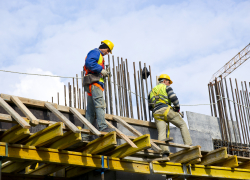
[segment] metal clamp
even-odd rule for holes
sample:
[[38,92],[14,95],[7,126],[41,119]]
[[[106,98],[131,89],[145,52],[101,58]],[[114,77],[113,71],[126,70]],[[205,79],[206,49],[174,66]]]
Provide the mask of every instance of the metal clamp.
[[187,180],[187,176],[188,178],[191,174],[192,176],[191,167],[190,165],[188,165],[189,175],[187,171],[187,166],[184,164],[182,164],[184,175],[180,176],[183,177],[184,180]]

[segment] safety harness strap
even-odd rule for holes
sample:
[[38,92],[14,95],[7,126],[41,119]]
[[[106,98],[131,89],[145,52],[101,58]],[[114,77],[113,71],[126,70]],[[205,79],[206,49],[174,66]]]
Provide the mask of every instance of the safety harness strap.
[[[167,119],[167,115],[169,112],[170,108],[171,108],[173,107],[169,106],[168,107],[164,113],[162,114],[155,114],[153,115],[155,119],[161,121],[166,121],[164,122],[168,123],[168,128],[167,137],[168,139],[170,134],[170,130],[169,121]],[[163,120],[158,117],[162,117],[163,115],[164,119],[165,120]]]

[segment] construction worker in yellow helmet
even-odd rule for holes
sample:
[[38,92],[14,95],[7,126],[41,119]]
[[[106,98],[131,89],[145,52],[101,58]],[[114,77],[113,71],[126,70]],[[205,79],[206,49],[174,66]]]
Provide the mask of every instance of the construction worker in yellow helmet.
[[[106,70],[105,69],[104,58],[102,57],[112,52],[114,45],[110,40],[103,40],[102,42],[101,40],[101,44],[99,47],[92,50],[88,53],[86,58],[85,61],[84,69],[85,73],[84,79],[83,81],[84,89],[87,93],[87,101],[86,118],[90,123],[94,124],[95,120],[96,119],[99,130],[105,132],[110,132],[115,130],[113,129],[108,127],[108,126],[105,120],[105,112],[106,104],[103,97],[104,85],[104,78],[111,76],[111,73]],[[87,140],[89,140],[89,136],[87,135],[82,135],[82,139],[86,141]],[[84,128],[87,129],[86,125]]]
[[[190,145],[193,143],[192,142],[189,131],[185,122],[180,116],[178,113],[180,110],[179,100],[173,90],[170,86],[173,82],[169,76],[169,75],[165,74],[161,74],[158,79],[159,83],[157,86],[156,86],[150,91],[148,99],[149,103],[149,109],[154,112],[153,113],[153,114],[158,132],[158,140],[163,140],[170,137],[169,136],[170,130],[169,126],[169,122],[175,125],[176,127],[180,128],[181,134],[185,145]],[[160,146],[163,151],[163,157],[167,157],[170,154],[168,146],[164,146],[162,145]],[[172,109],[171,104],[175,105]],[[167,128],[167,123],[168,125],[168,131]],[[166,132],[168,132],[167,134],[166,136]]]

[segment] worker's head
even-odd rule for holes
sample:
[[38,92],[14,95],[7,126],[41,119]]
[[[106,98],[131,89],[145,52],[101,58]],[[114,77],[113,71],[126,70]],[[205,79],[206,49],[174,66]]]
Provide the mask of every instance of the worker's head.
[[100,51],[105,55],[109,54],[110,52],[112,55],[112,52],[114,45],[111,41],[107,40],[103,40],[105,41],[102,41],[100,46],[99,47]]
[[158,79],[159,83],[164,83],[164,84],[169,86],[173,83],[172,80],[171,80],[169,75],[165,74],[161,74]]

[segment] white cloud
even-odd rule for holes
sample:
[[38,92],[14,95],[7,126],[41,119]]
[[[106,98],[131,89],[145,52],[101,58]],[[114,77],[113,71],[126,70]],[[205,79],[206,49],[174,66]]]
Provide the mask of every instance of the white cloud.
[[[68,76],[73,76],[80,73],[84,64],[84,60],[88,51],[98,46],[103,39],[111,39],[115,44],[114,55],[128,58],[131,80],[133,85],[132,61],[136,63],[138,71],[138,60],[151,66],[154,77],[162,73],[168,73],[174,80],[173,88],[179,97],[181,104],[208,103],[208,95],[207,84],[213,74],[228,61],[248,43],[250,38],[250,23],[249,1],[188,1],[171,4],[165,4],[157,2],[157,6],[144,0],[143,4],[133,1],[111,1],[105,2],[101,1],[91,4],[86,1],[78,4],[74,1],[67,6],[67,0],[60,4],[41,1],[33,4],[28,2],[17,5],[5,3],[1,5],[0,12],[6,19],[1,19],[0,42],[0,69],[8,69],[27,72],[50,72],[57,75]],[[55,92],[63,90],[63,85],[69,80],[55,80],[46,86],[46,79],[41,80],[42,84],[38,84],[40,92],[28,87],[29,83],[38,83],[31,77],[20,76],[17,80],[13,75],[8,75],[8,80],[0,79],[5,87],[5,91],[16,93],[21,96],[42,98],[50,100],[50,96],[56,96]],[[181,109],[209,114],[209,107],[201,106]],[[248,76],[242,76],[243,72],[234,72],[231,76],[235,75],[249,81]],[[12,86],[7,83],[19,84]]]
[[[57,92],[59,92],[59,98],[61,94],[60,102],[64,102],[64,98],[63,100],[64,94],[63,89],[64,83],[60,82],[60,78],[50,77],[39,76],[27,75],[20,75],[18,78],[20,79],[14,84],[13,85],[13,90],[8,92],[12,95],[31,98],[31,99],[35,99],[52,102],[51,101],[53,95],[54,97],[54,102],[57,102]],[[40,74],[53,75],[51,72],[42,70],[37,68],[33,68],[33,69],[28,70],[28,73],[36,74]]]

